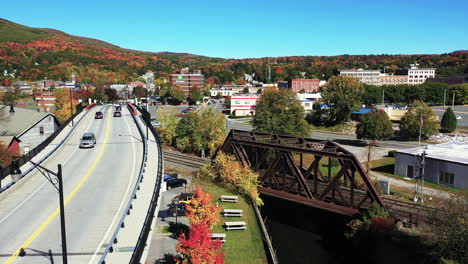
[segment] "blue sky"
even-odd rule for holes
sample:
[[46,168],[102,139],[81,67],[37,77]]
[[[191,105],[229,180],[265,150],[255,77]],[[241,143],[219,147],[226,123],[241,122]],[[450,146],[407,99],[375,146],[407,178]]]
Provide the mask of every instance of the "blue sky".
[[215,57],[232,58],[242,58],[276,56],[311,55],[368,54],[421,54],[444,53],[468,48],[468,0],[444,0],[377,1],[297,0],[282,1],[226,0],[133,1],[85,0],[80,1],[26,0],[24,1],[4,1],[0,7],[0,17],[21,24],[33,27],[46,27],[61,30],[70,34],[94,38],[109,42],[125,48],[147,51],[160,51],[183,52]]

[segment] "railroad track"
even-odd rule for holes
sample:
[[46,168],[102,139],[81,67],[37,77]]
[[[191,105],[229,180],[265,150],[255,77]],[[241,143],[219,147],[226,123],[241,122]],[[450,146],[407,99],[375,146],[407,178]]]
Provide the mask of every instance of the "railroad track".
[[195,168],[200,168],[206,164],[210,160],[198,157],[191,156],[174,152],[170,151],[163,151],[163,156],[165,161],[185,166]]

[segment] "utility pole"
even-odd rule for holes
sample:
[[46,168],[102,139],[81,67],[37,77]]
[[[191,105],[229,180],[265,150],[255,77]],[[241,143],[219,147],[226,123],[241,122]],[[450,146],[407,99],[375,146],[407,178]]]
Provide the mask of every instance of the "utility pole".
[[418,160],[419,158],[418,165],[417,163],[418,167],[419,176],[416,180],[416,186],[415,193],[414,202],[417,202],[424,203],[424,196],[423,191],[424,185],[424,181],[425,161],[426,151],[428,147],[426,146],[422,153],[421,152],[421,156],[418,155]]
[[71,120],[72,126],[74,126],[73,113],[73,104],[72,100],[73,102],[72,93],[72,88],[69,89],[70,93],[70,102]]
[[382,90],[383,94],[382,95],[382,106],[384,106],[384,90]]
[[443,106],[445,109],[446,97],[446,89],[444,89],[444,95]]
[[420,125],[419,134],[418,147],[422,146],[421,145],[421,136],[422,132],[423,120],[423,109],[421,109],[420,116]]
[[455,94],[453,91],[452,104],[452,110],[456,110],[454,108],[454,104]]

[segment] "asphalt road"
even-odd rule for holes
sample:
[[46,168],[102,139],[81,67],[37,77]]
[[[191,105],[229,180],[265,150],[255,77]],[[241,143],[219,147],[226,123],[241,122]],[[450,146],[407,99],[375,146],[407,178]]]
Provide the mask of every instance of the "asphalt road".
[[[454,105],[454,110],[455,114],[461,117],[461,119],[457,120],[457,126],[459,127],[463,127],[468,128],[468,105],[456,105],[455,107]],[[445,107],[439,106],[437,107],[432,107],[434,113],[438,115],[439,119],[440,121],[444,113],[449,106]]]
[[[99,258],[99,254],[111,236],[120,217],[136,180],[142,157],[142,147],[140,135],[128,111],[123,109],[121,118],[112,118],[113,106],[94,107],[83,119],[64,144],[41,165],[54,171],[60,162],[63,167],[63,175],[68,255],[69,263],[95,263]],[[0,200],[0,263],[62,263],[59,206],[58,191],[36,169],[18,184],[14,190]],[[95,132],[98,144],[93,149],[78,149],[78,142],[84,132]],[[104,119],[95,121],[93,113],[99,110],[103,111]],[[26,255],[17,257],[13,256],[21,248],[25,248]]]

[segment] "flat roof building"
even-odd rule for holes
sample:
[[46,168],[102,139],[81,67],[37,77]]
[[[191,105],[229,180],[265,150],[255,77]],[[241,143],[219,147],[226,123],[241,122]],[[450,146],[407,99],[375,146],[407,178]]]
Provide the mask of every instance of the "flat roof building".
[[[450,143],[428,145],[425,152],[424,180],[434,183],[448,186],[460,189],[468,188],[468,143],[457,143],[454,142]],[[411,148],[409,149],[400,150],[396,152],[396,159],[395,163],[394,174],[411,178],[419,177],[421,172],[421,165],[423,148]]]
[[364,83],[372,85],[380,85],[379,77],[381,73],[380,70],[373,70],[353,69],[345,69],[339,71],[341,76],[346,76],[351,77],[358,78],[361,83]]

